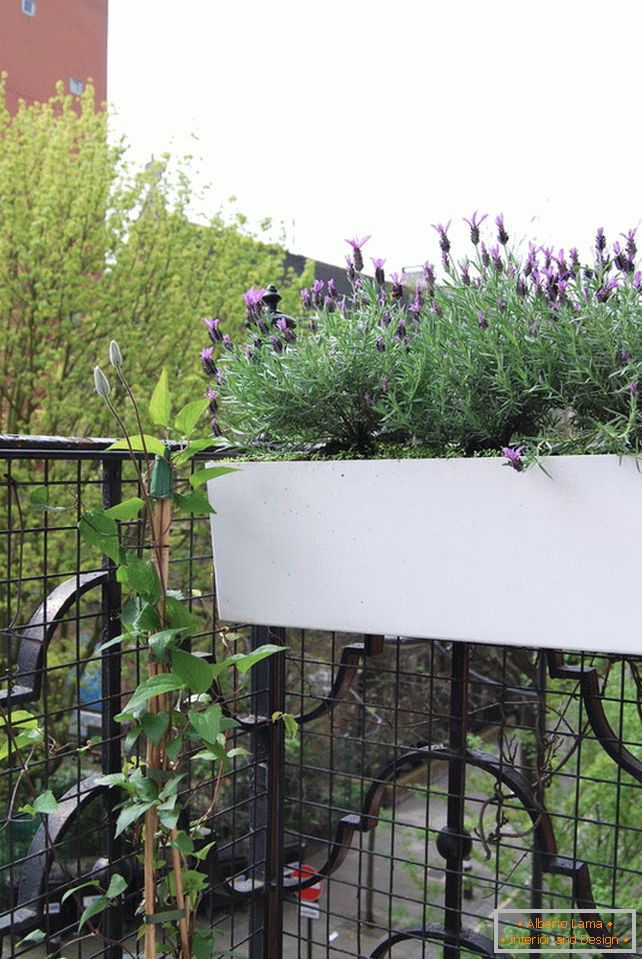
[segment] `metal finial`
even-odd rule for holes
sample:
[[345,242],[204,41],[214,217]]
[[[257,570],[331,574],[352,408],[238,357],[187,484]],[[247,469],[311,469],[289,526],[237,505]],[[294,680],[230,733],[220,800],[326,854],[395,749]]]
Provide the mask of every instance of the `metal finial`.
[[270,284],[263,295],[263,302],[271,313],[276,312],[278,305],[282,297],[277,288],[274,284]]

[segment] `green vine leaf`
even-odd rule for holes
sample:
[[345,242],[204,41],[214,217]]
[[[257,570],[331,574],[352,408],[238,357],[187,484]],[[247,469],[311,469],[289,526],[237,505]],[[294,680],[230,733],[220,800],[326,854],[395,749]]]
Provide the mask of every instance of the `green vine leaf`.
[[80,931],[86,922],[95,915],[104,911],[110,904],[109,899],[105,896],[101,896],[85,908],[81,916],[78,926],[78,931]]
[[206,693],[212,685],[212,665],[201,658],[179,649],[174,649],[172,653],[172,670],[185,681],[188,686],[196,693]]
[[162,673],[143,681],[138,687],[126,707],[115,719],[120,722],[137,717],[143,709],[146,702],[151,698],[185,688],[186,684],[182,678],[172,673]]
[[78,523],[78,529],[81,537],[87,542],[100,548],[103,554],[109,557],[115,564],[120,562],[122,553],[118,538],[118,529],[115,519],[106,515],[105,511],[97,507],[85,513]]
[[127,450],[131,449],[138,452],[146,451],[150,454],[164,456],[165,448],[163,442],[156,437],[146,434],[136,434],[129,437],[129,441],[124,438],[115,442],[108,447],[108,451],[117,450]]
[[168,377],[166,369],[163,369],[151,397],[148,409],[154,425],[164,427],[169,427],[171,418],[171,402],[168,385]]
[[119,836],[131,825],[145,813],[155,803],[151,801],[127,804],[121,811],[117,820],[115,834],[115,839]]
[[186,494],[175,494],[175,505],[178,510],[189,513],[196,514],[210,514],[216,512],[211,506],[205,492],[201,490],[194,490]]
[[219,466],[214,467],[208,467],[195,471],[189,478],[190,485],[195,489],[210,480],[232,472],[237,472],[239,468]]
[[233,666],[241,673],[245,673],[256,664],[266,658],[279,652],[287,651],[287,647],[270,644],[265,644],[248,654],[235,654],[213,665],[214,680],[225,670]]
[[139,497],[131,497],[112,507],[105,511],[105,515],[115,520],[125,521],[135,519],[138,515],[145,505],[144,501]]
[[20,811],[30,815],[42,814],[46,815],[54,813],[58,810],[58,803],[51,790],[47,789],[35,798],[32,804],[27,804],[20,807]]
[[189,710],[189,718],[192,730],[197,738],[213,746],[220,745],[218,738],[221,732],[221,722],[222,714],[221,707],[217,705],[213,705],[203,712],[198,712],[194,710]]
[[206,398],[202,398],[187,404],[180,410],[176,416],[174,423],[174,428],[182,436],[189,436],[193,431],[198,421],[205,412],[210,401]]
[[127,551],[123,564],[119,566],[116,575],[117,580],[125,585],[138,594],[151,605],[158,603],[161,593],[161,586],[158,575],[153,563],[149,560],[140,559],[133,551]]
[[140,722],[144,732],[154,745],[159,745],[169,726],[169,715],[165,712],[159,713],[146,713],[142,715]]
[[222,439],[213,437],[191,440],[186,448],[174,453],[171,458],[174,466],[178,467],[188,462],[198,453],[212,448],[223,443]]

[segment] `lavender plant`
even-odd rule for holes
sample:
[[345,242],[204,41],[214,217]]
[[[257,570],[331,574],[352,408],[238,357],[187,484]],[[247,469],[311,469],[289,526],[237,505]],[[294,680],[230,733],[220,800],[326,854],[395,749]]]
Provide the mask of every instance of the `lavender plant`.
[[[450,222],[434,224],[441,256],[440,276],[429,262],[413,287],[394,273],[386,283],[383,259],[373,258],[374,280],[365,276],[362,248],[370,238],[348,240],[352,253],[347,259],[352,296],[339,299],[332,284],[319,282],[301,292],[302,314],[296,321],[278,312],[276,291],[251,291],[246,295],[248,342],[240,346],[224,340],[219,320],[206,320],[213,344],[201,354],[206,372],[216,380],[211,395],[215,431],[244,444],[321,445],[328,454],[393,455],[391,443],[412,455],[476,455],[525,447],[528,455],[537,452],[639,452],[642,424],[638,408],[638,385],[642,378],[642,274],[636,267],[635,230],[630,230],[609,246],[601,228],[597,232],[592,263],[581,265],[577,251],[529,245],[525,255],[512,248],[503,215],[496,216],[494,237],[488,236],[487,216],[476,213],[469,219],[471,254],[456,261],[449,236]],[[509,464],[522,463],[521,454]]]

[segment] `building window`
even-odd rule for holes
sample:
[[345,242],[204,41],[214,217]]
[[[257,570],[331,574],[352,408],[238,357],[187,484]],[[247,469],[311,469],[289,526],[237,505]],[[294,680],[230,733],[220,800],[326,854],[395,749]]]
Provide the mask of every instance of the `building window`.
[[36,13],[36,5],[35,0],[22,0],[22,11],[26,16],[34,17]]
[[69,81],[69,88],[71,94],[79,96],[83,93],[84,89],[84,82],[77,78],[71,77]]

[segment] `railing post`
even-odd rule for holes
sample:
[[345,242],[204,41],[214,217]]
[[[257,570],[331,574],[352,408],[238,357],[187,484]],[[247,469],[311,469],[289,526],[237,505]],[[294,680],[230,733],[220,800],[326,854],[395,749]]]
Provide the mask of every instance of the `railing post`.
[[[121,663],[120,644],[103,651],[101,658],[102,739],[101,762],[103,774],[118,772],[122,766],[120,728],[114,718],[121,710]],[[120,634],[121,588],[115,577],[115,564],[106,557],[104,562],[111,574],[102,589],[102,613],[101,639],[104,644]],[[122,798],[116,790],[107,790],[103,802],[104,815],[101,842],[103,855],[110,864],[110,870],[122,858],[122,840],[114,838],[116,815],[115,808]],[[107,509],[122,501],[122,461],[118,458],[102,460],[102,490],[103,508]],[[117,907],[107,910],[104,921],[106,942],[103,953],[104,959],[122,959],[122,948],[119,944],[123,934],[122,909]]]
[[[271,722],[272,713],[284,710],[285,674],[285,656],[281,653],[269,657],[256,665],[252,671],[252,704],[257,726],[252,736],[254,768],[253,800],[251,827],[252,831],[251,868],[254,881],[261,884],[251,901],[249,959],[281,959],[282,955],[284,810],[284,726],[281,721]],[[255,648],[275,639],[283,645],[283,630],[272,630],[267,627],[252,627],[252,647]]]

